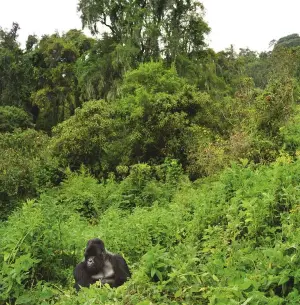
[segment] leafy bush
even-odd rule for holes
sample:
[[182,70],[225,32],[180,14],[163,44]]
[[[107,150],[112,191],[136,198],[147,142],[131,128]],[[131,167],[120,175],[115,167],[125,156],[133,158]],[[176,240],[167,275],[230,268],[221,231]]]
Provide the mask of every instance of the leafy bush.
[[58,182],[61,177],[57,169],[57,161],[51,157],[47,147],[49,139],[44,133],[29,129],[25,131],[17,131],[13,133],[0,133],[0,150],[1,154],[0,163],[0,207],[1,205],[0,219],[4,218],[10,212],[15,208],[20,200],[36,196],[42,190]]
[[59,157],[59,160],[63,167],[69,166],[73,170],[78,170],[83,163],[91,172],[97,175],[109,172],[113,169],[113,165],[117,165],[118,159],[115,160],[114,143],[112,142],[115,137],[115,131],[113,127],[116,122],[111,118],[113,110],[110,104],[104,101],[91,101],[84,104],[82,109],[77,109],[74,116],[60,124],[56,126],[53,130],[54,135],[51,141],[51,145],[54,155]]
[[31,127],[33,127],[32,119],[23,109],[13,106],[4,106],[0,107],[0,132],[12,132],[16,129],[18,128],[25,129]]
[[168,69],[161,63],[148,63],[140,65],[138,69],[127,73],[124,78],[124,82],[121,90],[120,97],[116,102],[117,111],[124,122],[125,128],[123,136],[125,140],[122,143],[125,148],[125,151],[129,153],[128,158],[132,163],[145,162],[154,162],[157,164],[167,157],[177,159],[184,163],[186,150],[185,149],[184,137],[186,129],[193,123],[204,125],[210,124],[210,107],[211,100],[208,94],[197,91],[195,87],[188,85],[186,81],[179,77],[174,68]]
[[151,166],[147,164],[137,164],[129,168],[125,167],[129,172],[128,176],[121,181],[118,182],[116,178],[112,175],[109,179],[104,179],[100,182],[88,173],[88,171],[82,166],[80,172],[74,173],[67,169],[65,179],[53,194],[59,202],[72,211],[77,212],[86,219],[95,224],[99,222],[99,218],[108,208],[112,207],[119,208],[125,211],[131,211],[136,207],[150,207],[156,204],[161,206],[169,203],[177,189],[186,180],[181,167],[176,160],[166,159],[162,165],[158,166]]
[[298,152],[300,145],[300,132],[299,134],[300,120],[299,109],[298,109],[295,116],[290,119],[285,125],[280,128],[280,134],[282,139],[283,145],[283,149],[289,153],[290,155],[294,156],[299,153]]
[[32,200],[25,203],[22,208],[14,212],[9,218],[5,226],[1,226],[0,233],[1,237],[0,244],[1,274],[0,300],[13,299],[26,295],[26,289],[34,288],[36,284],[46,282],[59,282],[64,285],[69,281],[72,275],[72,268],[76,262],[76,257],[79,246],[83,247],[86,241],[87,236],[81,237],[88,223],[82,221],[78,215],[74,214],[48,195],[43,195],[38,202]]

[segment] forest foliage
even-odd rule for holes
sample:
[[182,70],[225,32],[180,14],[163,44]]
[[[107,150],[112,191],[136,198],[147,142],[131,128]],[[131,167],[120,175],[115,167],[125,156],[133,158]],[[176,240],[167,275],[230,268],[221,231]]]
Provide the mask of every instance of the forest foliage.
[[[87,304],[125,304],[129,305],[173,304],[298,304],[300,289],[299,233],[300,215],[299,191],[300,179],[300,39],[298,34],[292,34],[272,42],[273,50],[260,53],[247,49],[235,50],[232,46],[217,53],[204,42],[210,29],[204,18],[203,7],[198,1],[103,1],[80,0],[78,6],[83,25],[96,34],[100,26],[107,29],[99,38],[89,37],[76,29],[39,37],[30,34],[23,49],[18,41],[19,25],[14,22],[11,29],[0,29],[0,304],[60,305]],[[103,239],[108,249],[124,256],[132,272],[132,278],[119,288],[93,287],[74,293],[73,269],[82,258],[87,240],[95,237]]]

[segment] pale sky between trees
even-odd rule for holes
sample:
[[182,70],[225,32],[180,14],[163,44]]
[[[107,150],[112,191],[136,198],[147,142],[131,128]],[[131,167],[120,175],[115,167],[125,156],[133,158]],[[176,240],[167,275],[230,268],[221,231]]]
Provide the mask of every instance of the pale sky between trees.
[[[298,17],[300,6],[300,0],[202,0],[201,2],[205,5],[206,11],[206,16],[205,18],[212,30],[208,38],[209,45],[217,51],[224,49],[233,44],[236,49],[249,47],[250,49],[259,51],[268,50],[269,42],[274,39],[278,39],[289,34],[300,32],[300,23]],[[57,30],[61,33],[73,28],[81,29],[81,23],[77,9],[77,0],[0,0],[1,7],[0,14],[0,26],[9,29],[13,22],[18,22],[21,28],[19,38],[23,46],[29,34],[36,34],[40,36],[44,34],[52,34]]]

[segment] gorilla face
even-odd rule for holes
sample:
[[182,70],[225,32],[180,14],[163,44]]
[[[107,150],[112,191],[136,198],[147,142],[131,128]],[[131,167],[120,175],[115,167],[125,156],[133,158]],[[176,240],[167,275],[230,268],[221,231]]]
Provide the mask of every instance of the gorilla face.
[[85,251],[85,265],[88,273],[91,275],[97,274],[101,269],[102,271],[105,261],[105,250],[104,245],[102,241],[98,239],[90,240]]
[[95,263],[95,256],[90,256],[92,257],[88,257],[86,260],[86,265],[88,269],[90,269],[94,267]]

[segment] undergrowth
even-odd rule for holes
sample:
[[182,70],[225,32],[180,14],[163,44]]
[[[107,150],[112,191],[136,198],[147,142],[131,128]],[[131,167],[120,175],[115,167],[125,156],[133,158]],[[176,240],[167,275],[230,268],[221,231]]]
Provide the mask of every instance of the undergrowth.
[[[300,161],[291,162],[283,157],[270,166],[247,167],[234,164],[215,179],[201,180],[191,183],[182,173],[177,163],[170,163],[161,176],[157,175],[158,169],[143,164],[136,166],[125,180],[118,182],[113,177],[100,183],[83,170],[80,174],[69,174],[67,179],[58,187],[46,192],[37,200],[28,200],[0,226],[0,257],[1,261],[0,284],[0,304],[137,304],[141,305],[154,304],[297,304],[300,286],[299,258],[300,226]],[[86,241],[93,237],[102,237],[110,251],[121,253],[128,262],[133,275],[129,282],[115,290],[107,287],[84,289],[77,295],[73,289],[72,269],[81,260]]]

